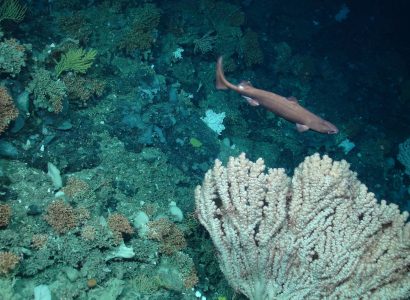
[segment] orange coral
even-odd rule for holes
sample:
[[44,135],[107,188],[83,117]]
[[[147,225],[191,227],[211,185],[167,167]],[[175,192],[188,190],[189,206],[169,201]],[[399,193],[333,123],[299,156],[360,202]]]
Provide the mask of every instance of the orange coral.
[[82,199],[85,193],[85,196],[88,192],[89,194],[90,187],[88,183],[83,180],[80,179],[75,177],[69,177],[66,184],[62,189],[65,195],[71,199],[79,197],[78,198]]
[[199,280],[195,269],[193,265],[192,267],[186,275],[187,276],[183,279],[185,288],[187,289],[191,289],[192,288],[197,284]]
[[91,278],[87,280],[87,284],[88,288],[95,288],[93,287],[97,286],[97,280],[95,278]]
[[12,211],[9,205],[5,204],[6,205],[0,205],[0,228],[2,227],[6,227],[9,223]]
[[113,233],[114,235],[114,239],[117,244],[121,242],[123,237],[123,234],[132,234],[134,231],[126,217],[118,213],[113,213],[108,219],[108,223],[109,227]]
[[186,241],[183,233],[174,223],[169,220],[165,218],[161,218],[154,221],[149,222],[148,225],[149,228],[148,235],[149,238],[161,242],[160,251],[168,255],[172,254],[186,247]]
[[122,38],[119,43],[119,49],[125,49],[127,53],[129,53],[137,49],[142,51],[150,49],[155,41],[155,35],[154,33],[160,21],[161,11],[157,8],[155,4],[147,3],[134,10],[134,17],[135,17],[131,30],[126,33]]
[[55,231],[60,234],[63,234],[67,232],[71,229],[77,226],[77,220],[74,209],[68,204],[61,200],[57,200],[49,205],[47,209],[47,214],[44,218],[48,224],[52,226]]
[[6,88],[2,87],[0,87],[0,134],[6,130],[10,122],[14,120],[18,117],[18,111],[13,102],[13,101]]
[[0,274],[6,275],[15,268],[18,263],[20,259],[19,256],[11,252],[0,252]]
[[[13,38],[9,39],[6,39],[5,42],[8,45],[13,48],[17,51],[24,53],[26,50],[26,48],[25,46],[20,44],[19,41]],[[26,59],[26,55],[24,54],[24,59]]]
[[90,37],[93,32],[88,19],[87,19],[85,14],[82,12],[73,12],[68,15],[57,17],[57,21],[61,29],[65,32],[72,38],[81,41],[82,44],[88,44]]
[[38,250],[44,247],[47,243],[48,239],[48,235],[46,234],[34,234],[31,241],[31,247],[36,250]]
[[90,225],[87,225],[83,227],[81,233],[81,238],[86,241],[91,241],[95,240],[96,236],[96,229],[95,227]]
[[73,73],[68,73],[62,79],[67,88],[67,94],[69,99],[71,103],[79,107],[87,107],[90,100],[95,96],[99,97],[103,95],[106,86],[106,82],[102,80],[96,79],[87,78]]
[[87,208],[83,207],[77,207],[75,210],[75,216],[77,223],[78,224],[82,224],[86,223],[86,221],[90,219],[91,215],[90,216],[90,212]]

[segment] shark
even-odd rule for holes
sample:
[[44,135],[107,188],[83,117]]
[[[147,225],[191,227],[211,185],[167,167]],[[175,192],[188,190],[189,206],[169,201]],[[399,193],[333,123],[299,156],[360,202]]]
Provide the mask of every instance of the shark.
[[248,82],[243,81],[237,85],[234,85],[225,78],[223,67],[223,60],[222,56],[218,58],[216,66],[216,88],[220,90],[230,89],[236,92],[245,98],[250,105],[255,106],[260,105],[282,118],[296,124],[296,129],[300,132],[304,132],[310,130],[324,134],[337,134],[339,131],[337,127],[328,121],[325,120],[300,105],[295,97],[284,97],[275,93],[255,88]]

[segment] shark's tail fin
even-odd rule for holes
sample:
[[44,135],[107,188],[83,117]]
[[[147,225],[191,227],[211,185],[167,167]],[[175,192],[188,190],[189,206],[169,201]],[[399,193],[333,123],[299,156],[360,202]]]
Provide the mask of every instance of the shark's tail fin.
[[228,89],[227,82],[227,81],[224,76],[223,65],[222,67],[223,59],[221,55],[218,59],[216,67],[216,88],[219,89]]

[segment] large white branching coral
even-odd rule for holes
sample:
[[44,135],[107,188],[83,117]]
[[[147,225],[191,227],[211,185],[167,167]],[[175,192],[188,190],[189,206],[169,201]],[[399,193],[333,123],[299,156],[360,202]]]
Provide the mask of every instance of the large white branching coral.
[[289,178],[283,169],[270,169],[266,172],[262,158],[253,163],[242,154],[237,158],[231,158],[226,168],[217,159],[214,168],[206,173],[202,186],[197,186],[195,196],[199,220],[209,232],[217,251],[221,269],[233,288],[253,300],[281,299],[407,299],[410,295],[410,224],[406,223],[408,213],[399,211],[396,205],[387,205],[385,201],[378,203],[373,194],[368,192],[366,186],[360,183],[345,161],[335,162],[326,156],[322,158],[316,154],[307,158],[295,170],[293,178]]

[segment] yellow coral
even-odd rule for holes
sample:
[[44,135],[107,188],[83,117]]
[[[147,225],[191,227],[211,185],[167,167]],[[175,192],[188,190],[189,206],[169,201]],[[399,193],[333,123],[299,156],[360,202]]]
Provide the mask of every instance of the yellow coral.
[[88,51],[81,48],[77,49],[69,49],[67,53],[62,55],[61,59],[57,64],[55,68],[56,73],[58,77],[62,72],[69,70],[80,73],[85,73],[92,65],[98,51],[92,49]]
[[5,0],[1,6],[0,9],[0,23],[4,20],[11,20],[15,22],[20,22],[24,17],[27,7],[24,5],[23,7],[18,1],[14,0]]

